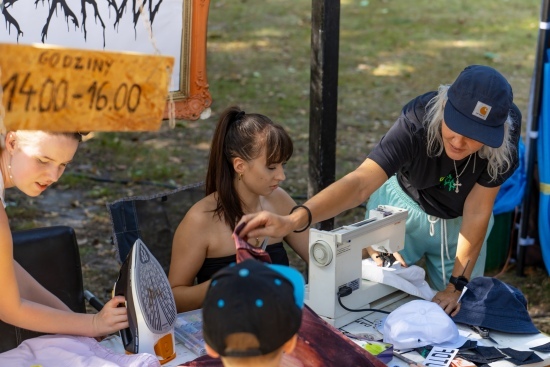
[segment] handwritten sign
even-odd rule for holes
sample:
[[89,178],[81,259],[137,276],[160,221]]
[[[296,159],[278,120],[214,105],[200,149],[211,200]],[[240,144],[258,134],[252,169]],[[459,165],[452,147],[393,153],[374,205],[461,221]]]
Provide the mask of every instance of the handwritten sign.
[[174,61],[173,57],[128,53],[71,49],[53,46],[33,45],[0,44],[0,81],[3,92],[1,101],[5,111],[4,124],[8,130],[26,129],[31,130],[66,131],[139,131],[156,130],[160,127],[168,93],[170,78]]

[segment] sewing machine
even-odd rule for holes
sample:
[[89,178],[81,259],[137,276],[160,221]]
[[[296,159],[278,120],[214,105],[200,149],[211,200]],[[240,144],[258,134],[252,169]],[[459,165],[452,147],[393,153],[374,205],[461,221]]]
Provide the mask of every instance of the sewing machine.
[[344,326],[372,312],[369,311],[353,312],[345,310],[338,302],[338,291],[351,291],[351,294],[339,298],[343,305],[350,309],[357,309],[382,308],[407,296],[407,294],[387,285],[373,282],[362,279],[362,250],[370,246],[377,251],[390,254],[404,248],[405,224],[408,213],[407,210],[391,206],[381,205],[377,209],[369,211],[369,218],[360,222],[335,229],[331,231],[326,231],[311,229],[309,237],[309,282],[305,299],[306,304],[325,320],[337,328]]

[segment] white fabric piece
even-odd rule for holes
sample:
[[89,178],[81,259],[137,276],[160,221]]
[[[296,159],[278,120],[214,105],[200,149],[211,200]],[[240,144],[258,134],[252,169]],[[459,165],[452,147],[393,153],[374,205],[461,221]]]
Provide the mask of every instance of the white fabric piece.
[[400,263],[396,262],[390,267],[383,267],[377,266],[373,259],[368,258],[362,261],[362,278],[368,280],[388,285],[410,294],[426,300],[430,300],[434,297],[436,293],[428,284],[425,279],[425,273],[424,269],[416,265],[412,265],[406,268],[402,267]]
[[417,348],[429,345],[450,348],[459,348],[466,342],[467,338],[460,334],[456,325],[443,309],[433,302],[422,300],[413,300],[399,307],[390,313],[385,320],[382,328],[384,337],[383,342],[393,344],[394,348],[400,350]]
[[21,367],[26,367],[37,365],[44,367],[161,367],[161,365],[156,356],[145,353],[130,355],[118,354],[101,345],[95,339],[85,337],[62,335],[46,335],[23,341],[18,347],[0,354],[0,366]]

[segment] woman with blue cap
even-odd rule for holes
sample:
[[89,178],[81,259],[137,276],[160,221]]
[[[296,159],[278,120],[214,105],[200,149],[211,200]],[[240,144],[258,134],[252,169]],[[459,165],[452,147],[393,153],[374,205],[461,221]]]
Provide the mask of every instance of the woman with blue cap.
[[[483,275],[486,255],[486,240],[493,224],[492,210],[500,185],[513,174],[518,165],[518,146],[521,129],[521,113],[513,101],[512,88],[503,75],[493,68],[480,65],[471,65],[464,69],[452,85],[441,85],[438,90],[418,96],[404,106],[398,119],[360,166],[313,197],[298,209],[286,216],[279,216],[265,212],[248,215],[241,219],[247,223],[240,234],[252,237],[265,236],[281,236],[289,232],[306,228],[317,222],[330,218],[367,200],[368,210],[382,204],[405,208],[408,212],[405,247],[396,257],[403,265],[413,264],[425,256],[430,285],[438,291],[433,299],[449,314],[456,314],[459,309],[458,301],[461,291],[470,278]],[[376,259],[377,253],[369,252]]]

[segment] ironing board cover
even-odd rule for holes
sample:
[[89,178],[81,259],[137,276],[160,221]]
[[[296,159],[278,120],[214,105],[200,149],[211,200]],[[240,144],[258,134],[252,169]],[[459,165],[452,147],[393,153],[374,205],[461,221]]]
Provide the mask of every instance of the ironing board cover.
[[[385,364],[353,342],[332,326],[327,323],[306,305],[304,305],[301,326],[298,332],[298,340],[295,350],[290,354],[284,354],[281,366],[286,367],[315,367],[360,366],[385,366]],[[232,236],[235,242],[237,253],[237,263],[251,258],[271,263],[269,256],[264,250],[252,246],[243,238],[238,235],[245,223],[237,227]],[[223,367],[222,360],[205,355],[181,365],[192,367]]]

